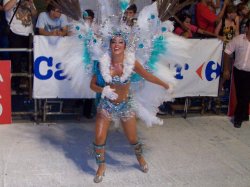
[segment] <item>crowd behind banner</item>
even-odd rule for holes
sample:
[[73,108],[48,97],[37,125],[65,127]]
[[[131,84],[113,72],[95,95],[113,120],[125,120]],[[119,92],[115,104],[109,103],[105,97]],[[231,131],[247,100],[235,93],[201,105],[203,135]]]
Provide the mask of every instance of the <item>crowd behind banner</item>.
[[[71,19],[62,14],[61,10],[51,4],[49,0],[26,0],[22,1],[10,0],[2,0],[0,6],[0,48],[28,48],[30,43],[30,39],[32,35],[38,35],[64,37],[70,34],[69,29]],[[250,2],[245,0],[240,1],[228,0],[201,0],[183,9],[170,21],[174,21],[175,27],[174,33],[187,38],[216,38],[224,42],[224,48],[228,42],[238,35],[245,32],[245,24],[249,17],[249,10]],[[22,73],[28,71],[27,57],[27,53],[17,52],[7,53],[9,52],[0,52],[0,59],[11,59],[12,73]],[[98,14],[98,8],[83,7],[87,4],[81,1],[83,13],[83,18],[90,23],[94,31],[98,32],[98,19],[102,16]],[[218,82],[217,97],[214,101],[215,105],[220,105],[224,97],[229,97],[230,82],[221,78]],[[135,4],[125,11],[124,21],[132,26],[136,24],[137,8]],[[12,89],[12,93],[23,91],[22,84],[27,84],[27,82],[21,78],[13,78],[11,83]],[[212,64],[212,74],[215,75],[214,80],[219,74],[223,74],[223,56],[221,62],[211,60],[216,64]],[[144,0],[140,2],[140,6],[154,2]],[[197,71],[200,78],[204,77],[200,67]],[[201,54],[193,52],[193,56],[195,57]],[[209,63],[206,60],[206,67]],[[221,49],[216,52],[221,52]]]

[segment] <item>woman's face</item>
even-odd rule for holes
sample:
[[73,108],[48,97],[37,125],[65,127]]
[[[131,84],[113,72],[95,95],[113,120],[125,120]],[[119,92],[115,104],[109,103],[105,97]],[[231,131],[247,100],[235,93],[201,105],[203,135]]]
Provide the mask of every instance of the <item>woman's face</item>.
[[228,17],[230,20],[235,20],[237,16],[237,13],[235,12],[231,13],[230,14],[229,12]]
[[248,6],[245,6],[241,11],[242,15],[246,16],[249,12],[249,10]]
[[191,21],[192,20],[188,17],[186,17],[183,23],[185,26],[189,28]]
[[120,36],[116,36],[112,38],[110,46],[111,46],[111,50],[112,54],[117,54],[115,55],[119,54],[124,53],[125,47],[126,46],[125,43],[124,39]]

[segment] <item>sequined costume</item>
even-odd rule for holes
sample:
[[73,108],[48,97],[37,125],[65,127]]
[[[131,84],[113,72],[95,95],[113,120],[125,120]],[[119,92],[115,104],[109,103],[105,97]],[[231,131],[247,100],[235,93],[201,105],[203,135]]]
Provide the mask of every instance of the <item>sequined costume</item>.
[[[120,119],[124,121],[135,115],[135,111],[136,111],[135,107],[135,103],[133,102],[133,98],[131,92],[129,95],[124,101],[117,103],[115,103],[106,98],[101,98],[101,94],[99,93],[98,92],[96,102],[97,108],[97,112],[102,114],[106,117],[111,120],[114,119]],[[120,77],[116,75],[117,76],[112,77],[112,81],[110,83],[106,83],[101,73],[99,66],[99,62],[95,60],[94,69],[94,74],[96,75],[97,79],[97,85],[103,87],[107,85],[107,84],[112,85],[121,85],[130,84],[130,77],[124,81],[123,80],[122,82]]]
[[130,97],[126,100],[116,104],[110,101],[109,99],[105,98],[101,99],[99,104],[97,108],[97,111],[102,114],[106,117],[111,120],[114,119],[120,119],[123,121],[125,121],[129,119],[133,116],[135,116],[135,109],[133,106],[133,104],[132,97]]

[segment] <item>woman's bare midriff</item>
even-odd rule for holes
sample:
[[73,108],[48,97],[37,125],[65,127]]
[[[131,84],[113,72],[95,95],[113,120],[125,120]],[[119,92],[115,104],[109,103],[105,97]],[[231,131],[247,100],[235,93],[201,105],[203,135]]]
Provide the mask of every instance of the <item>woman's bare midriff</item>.
[[128,84],[110,84],[110,87],[113,89],[115,89],[115,93],[119,94],[118,95],[118,98],[115,100],[111,101],[112,103],[117,104],[121,103],[122,102],[127,100],[129,95],[129,93],[130,83],[126,83]]

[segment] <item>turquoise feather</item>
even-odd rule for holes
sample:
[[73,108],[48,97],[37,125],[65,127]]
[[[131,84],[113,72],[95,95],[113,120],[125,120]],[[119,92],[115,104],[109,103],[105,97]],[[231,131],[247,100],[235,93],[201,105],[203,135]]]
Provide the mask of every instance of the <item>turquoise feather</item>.
[[153,42],[153,46],[152,50],[151,55],[147,64],[150,70],[151,69],[153,71],[157,70],[156,69],[156,63],[160,60],[160,56],[166,54],[167,52],[167,42],[164,36],[160,36],[156,38],[155,38]]
[[124,13],[127,8],[128,8],[129,4],[130,1],[128,0],[120,0],[120,7],[122,12]]
[[88,40],[84,40],[83,46],[84,44],[83,49],[83,62],[86,67],[88,65],[91,64],[91,59],[90,54],[88,48],[87,44],[88,46]]
[[85,67],[92,63],[91,56],[91,55],[88,48],[90,46],[88,46],[91,40],[93,40],[93,35],[92,31],[89,31],[87,35],[85,37],[84,35],[83,46],[83,62],[85,66]]
[[144,80],[143,79],[139,74],[135,73],[133,73],[130,79],[131,81],[132,82],[136,82]]
[[[163,55],[165,55],[167,51],[167,42],[164,36],[158,36],[158,37],[154,39],[153,43],[152,52],[151,50],[151,55],[147,64],[147,68],[146,69],[151,72],[157,71],[156,66],[157,62],[160,60],[160,56]],[[131,82],[137,82],[143,80],[143,79],[139,74],[135,73],[134,73],[131,78]],[[144,45],[142,44],[141,44],[139,45]]]

